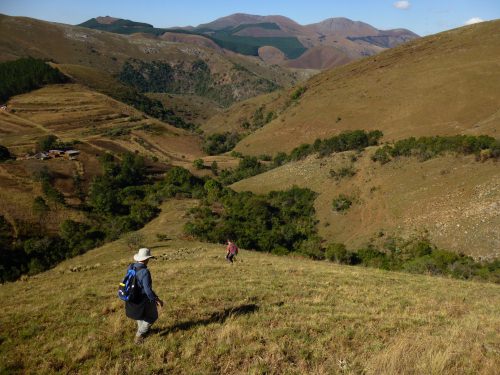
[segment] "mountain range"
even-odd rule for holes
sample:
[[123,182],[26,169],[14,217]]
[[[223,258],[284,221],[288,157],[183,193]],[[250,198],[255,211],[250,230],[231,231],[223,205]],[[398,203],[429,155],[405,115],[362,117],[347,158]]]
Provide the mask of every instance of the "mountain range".
[[148,24],[106,16],[94,18],[80,24],[80,26],[122,34],[145,33],[164,40],[183,41],[217,49],[224,49],[246,55],[257,56],[267,62],[293,68],[314,69],[323,69],[344,64],[364,56],[370,56],[419,37],[417,34],[405,29],[379,30],[369,24],[344,18],[330,18],[315,24],[301,25],[285,16],[263,16],[238,13],[196,27],[156,28]]

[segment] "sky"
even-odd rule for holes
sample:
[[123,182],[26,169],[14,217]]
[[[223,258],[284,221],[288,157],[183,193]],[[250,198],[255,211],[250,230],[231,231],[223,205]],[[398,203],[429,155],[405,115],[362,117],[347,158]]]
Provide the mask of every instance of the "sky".
[[50,21],[71,24],[77,24],[94,17],[106,15],[149,23],[156,27],[195,26],[235,13],[245,13],[263,15],[282,15],[290,18],[303,25],[318,22],[331,17],[345,17],[357,21],[363,21],[379,29],[406,28],[422,36],[432,34],[476,22],[500,18],[500,0],[282,0],[141,0],[0,0],[0,13],[15,16],[25,16]]

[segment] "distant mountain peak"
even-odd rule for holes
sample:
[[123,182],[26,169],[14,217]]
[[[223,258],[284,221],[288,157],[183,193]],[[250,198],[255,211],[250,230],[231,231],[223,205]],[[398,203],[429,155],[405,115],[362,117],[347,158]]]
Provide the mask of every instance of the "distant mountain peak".
[[119,20],[119,18],[117,18],[109,16],[100,16],[95,18],[98,23],[101,24],[111,24]]

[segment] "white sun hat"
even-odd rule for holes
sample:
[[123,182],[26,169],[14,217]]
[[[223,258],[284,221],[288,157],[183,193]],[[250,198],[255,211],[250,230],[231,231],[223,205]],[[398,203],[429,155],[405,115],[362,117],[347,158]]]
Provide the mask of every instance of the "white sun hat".
[[142,248],[140,249],[139,249],[137,254],[135,254],[133,258],[134,258],[135,261],[140,262],[150,258],[154,258],[155,257],[151,255],[151,253],[150,249],[146,248]]

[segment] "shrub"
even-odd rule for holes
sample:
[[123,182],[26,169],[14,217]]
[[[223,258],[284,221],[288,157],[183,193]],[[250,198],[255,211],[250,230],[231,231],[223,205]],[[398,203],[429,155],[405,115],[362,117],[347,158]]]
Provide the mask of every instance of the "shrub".
[[352,198],[346,195],[342,194],[340,194],[337,198],[333,199],[332,204],[333,209],[338,212],[342,212],[345,211],[349,209],[353,203]]
[[56,204],[59,204],[64,205],[65,203],[65,199],[63,194],[56,188],[52,186],[49,182],[45,181],[43,182],[42,183],[42,190],[46,198],[50,201]]
[[212,172],[215,176],[217,176],[219,172],[218,169],[218,163],[214,160],[211,164],[210,168]]
[[49,206],[47,204],[43,198],[39,196],[38,196],[34,199],[32,207],[34,214],[39,217],[38,218],[40,226],[42,226],[44,219],[50,210]]
[[0,162],[2,162],[10,159],[11,157],[10,150],[9,152],[8,148],[2,145],[0,145]]
[[366,266],[378,268],[389,269],[389,260],[386,254],[369,245],[365,248],[359,249],[357,252],[357,256],[361,265]]
[[290,251],[282,246],[276,246],[271,252],[272,254],[280,256],[284,256],[290,254]]
[[349,166],[346,166],[342,167],[337,170],[333,169],[330,170],[330,176],[338,181],[344,178],[353,176],[357,173],[352,165]]
[[288,161],[288,157],[286,153],[282,152],[279,152],[274,158],[272,164],[273,167],[278,167],[284,164]]
[[299,86],[293,91],[290,97],[291,100],[295,101],[301,98],[304,93],[306,92],[307,88],[303,86]]
[[389,162],[391,159],[389,153],[390,149],[391,150],[390,146],[387,146],[387,145],[377,149],[370,159],[373,161],[377,161],[381,163],[381,164],[385,164]]
[[194,159],[193,165],[196,169],[200,170],[204,168],[204,163],[202,159],[196,159],[195,161]]
[[356,253],[351,252],[347,250],[345,245],[341,243],[332,243],[327,246],[325,253],[325,257],[329,260],[340,264],[344,264],[353,265],[359,263],[359,259]]
[[298,252],[307,256],[310,258],[317,260],[321,260],[325,258],[325,254],[323,249],[321,245],[321,237],[313,236],[301,242],[298,248]]

